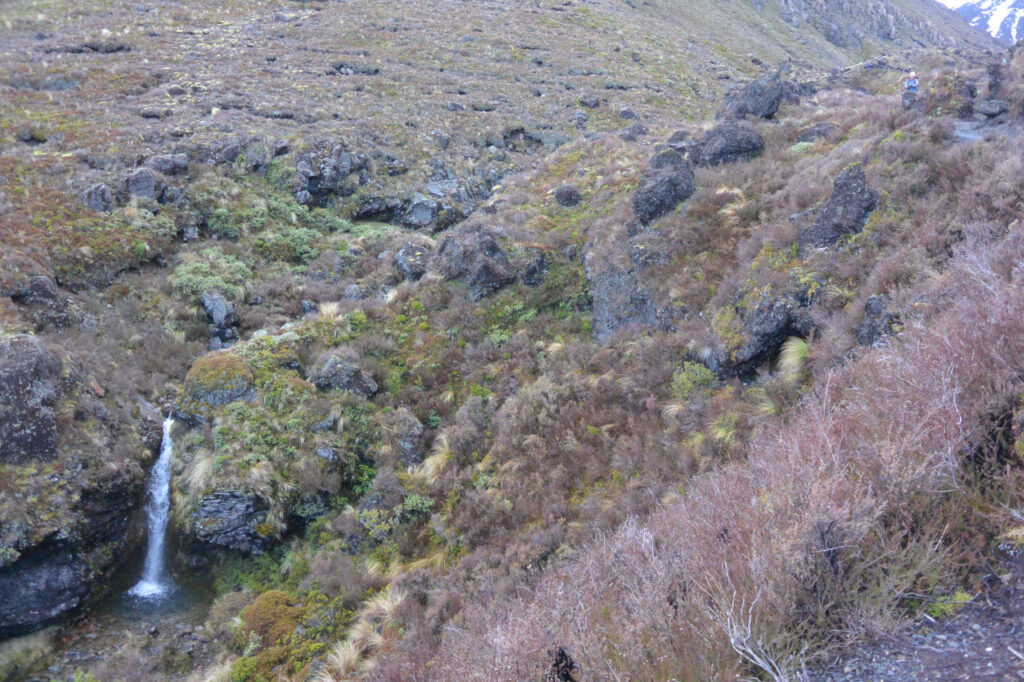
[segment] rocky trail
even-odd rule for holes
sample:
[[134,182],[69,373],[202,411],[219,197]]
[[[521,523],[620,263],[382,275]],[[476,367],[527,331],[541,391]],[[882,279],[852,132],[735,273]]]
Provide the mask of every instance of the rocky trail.
[[921,682],[937,680],[1024,680],[1024,555],[1018,554],[1005,565],[1003,574],[991,576],[991,586],[952,616],[938,621],[928,617],[905,633],[879,640],[838,661],[827,669],[806,676],[807,682],[858,682],[899,680],[909,682]]

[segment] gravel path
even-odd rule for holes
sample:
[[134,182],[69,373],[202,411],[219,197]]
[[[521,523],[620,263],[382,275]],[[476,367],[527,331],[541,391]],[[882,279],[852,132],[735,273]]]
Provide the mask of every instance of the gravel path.
[[825,670],[808,676],[807,682],[864,682],[884,681],[917,682],[940,680],[1024,681],[1024,553],[1008,562],[1001,583],[979,596],[953,616],[938,622],[922,622],[906,633],[869,644]]

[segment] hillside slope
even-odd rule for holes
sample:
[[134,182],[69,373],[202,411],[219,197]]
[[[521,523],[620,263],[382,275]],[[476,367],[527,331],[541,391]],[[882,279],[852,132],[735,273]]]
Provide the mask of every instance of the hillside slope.
[[[1007,230],[1021,201],[1019,164],[1001,145],[1021,125],[1020,66],[1002,70],[994,43],[941,8],[923,2],[464,2],[160,3],[94,2],[46,12],[27,0],[3,7],[0,91],[0,377],[0,636],[18,635],[58,621],[94,602],[140,537],[142,478],[159,442],[161,411],[178,417],[172,490],[177,571],[215,577],[207,632],[223,655],[219,674],[238,680],[343,676],[351,670],[403,679],[465,676],[440,672],[452,629],[480,618],[478,606],[512,597],[626,522],[658,514],[699,475],[742,463],[755,428],[785,422],[832,365],[890,337],[924,314],[916,298],[967,236]],[[102,679],[203,677],[207,661],[183,652],[152,657],[131,637],[93,671]],[[711,637],[715,660],[664,659],[697,675],[746,670]],[[898,101],[902,69],[912,63],[924,77],[918,100]],[[961,574],[942,567],[922,590],[948,589]],[[804,631],[819,646],[831,645],[817,621]],[[624,672],[636,661],[612,656],[602,665]],[[562,654],[582,666],[568,642]]]
[[1010,44],[1015,44],[1024,34],[1024,4],[1018,0],[939,0],[943,4],[955,10],[967,19],[972,26],[988,32],[998,39]]

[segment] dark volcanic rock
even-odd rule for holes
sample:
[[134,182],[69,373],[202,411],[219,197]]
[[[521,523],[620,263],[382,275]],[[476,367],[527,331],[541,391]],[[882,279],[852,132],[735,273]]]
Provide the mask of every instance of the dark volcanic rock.
[[499,243],[494,233],[478,225],[462,225],[452,231],[443,239],[435,257],[435,264],[441,276],[450,281],[456,279],[464,282],[470,287],[473,300],[479,300],[513,282],[516,275],[505,251]]
[[26,335],[0,337],[0,463],[19,464],[33,460],[54,458],[57,448],[57,430],[55,409],[62,372],[62,362],[34,336]]
[[218,328],[223,328],[238,324],[234,311],[233,304],[229,301],[221,294],[215,291],[206,291],[201,295],[200,300],[206,312],[209,321]]
[[565,185],[556,189],[554,196],[557,203],[564,207],[574,207],[583,199],[578,189],[572,185]]
[[716,363],[709,365],[723,378],[745,374],[752,371],[776,355],[784,342],[792,336],[806,337],[811,331],[811,320],[809,314],[810,296],[805,291],[773,296],[763,294],[757,305],[749,310],[737,307],[736,312],[742,326],[738,343],[721,354]]
[[890,299],[887,295],[872,295],[865,303],[864,307],[865,311],[864,319],[858,324],[853,327],[853,332],[859,344],[863,346],[873,346],[882,338],[892,334],[894,326],[898,319],[897,315],[886,309]]
[[647,224],[673,210],[681,203],[689,198],[695,190],[693,167],[685,163],[675,168],[670,164],[645,177],[633,197],[632,204],[634,212],[641,223]]
[[266,520],[266,508],[259,499],[236,491],[216,491],[203,496],[190,518],[192,533],[197,540],[210,544],[252,554],[260,554],[269,543],[269,532],[261,526]]
[[99,212],[110,212],[115,206],[112,193],[108,186],[102,183],[98,183],[85,190],[81,195],[83,203],[91,210]]
[[410,202],[402,218],[402,224],[412,229],[423,229],[435,223],[439,213],[439,202],[422,195],[416,195]]
[[163,154],[151,156],[144,161],[144,166],[165,175],[178,175],[186,172],[188,168],[188,156],[182,152],[178,154]]
[[749,115],[761,118],[770,119],[774,117],[786,95],[787,87],[778,74],[769,78],[758,80],[751,83],[738,90],[730,90],[725,96],[725,103],[723,108],[718,114],[719,119],[741,119]]
[[750,160],[757,157],[764,149],[764,140],[756,130],[748,124],[739,122],[728,122],[718,125],[690,147],[690,160],[698,166],[713,166],[731,162]]
[[371,375],[362,370],[356,362],[357,356],[348,349],[335,349],[323,355],[317,364],[318,368],[313,375],[313,383],[322,390],[345,390],[367,398],[371,397],[378,392],[378,386]]
[[824,209],[820,212],[812,226],[801,232],[797,238],[801,247],[828,247],[839,241],[843,236],[861,231],[877,204],[877,194],[868,187],[863,166],[859,163],[850,166],[840,173],[834,183],[834,190]]
[[663,326],[660,319],[658,310],[647,291],[641,286],[633,272],[608,263],[593,263],[593,258],[588,258],[586,273],[590,286],[593,303],[593,326],[595,339],[600,342],[605,342],[618,330],[632,326],[653,327]]
[[130,195],[155,200],[156,198],[156,178],[151,169],[147,168],[138,168],[131,172],[126,179],[126,189]]
[[336,144],[326,153],[304,153],[295,164],[299,183],[298,196],[301,202],[319,205],[323,205],[331,195],[348,196],[354,193],[359,186],[366,183],[370,172],[370,163],[367,156],[348,152],[343,145]]
[[394,258],[396,266],[403,278],[408,281],[417,281],[427,272],[428,264],[433,252],[432,247],[426,244],[410,242],[406,242],[396,254]]
[[520,266],[520,278],[523,284],[530,287],[535,287],[542,284],[548,267],[548,259],[545,253],[540,249],[529,249],[534,252],[534,257],[527,259],[525,263]]
[[1009,111],[1009,106],[1007,102],[1003,100],[990,99],[979,104],[974,107],[974,112],[982,115],[988,118],[994,118]]
[[408,408],[401,407],[390,417],[390,424],[393,437],[395,452],[400,462],[407,467],[415,466],[423,461],[424,447],[423,437],[425,429],[423,425]]
[[210,324],[210,331],[211,350],[218,350],[225,347],[238,340],[239,336],[237,329],[238,320],[235,314],[233,304],[221,294],[215,291],[205,291],[201,296],[200,301],[205,311]]
[[88,569],[81,553],[74,548],[58,543],[37,546],[29,555],[20,557],[17,562],[0,570],[0,638],[29,632],[51,622],[59,616],[80,606],[85,600],[92,588]]
[[805,129],[799,133],[797,138],[798,142],[811,142],[834,135],[839,130],[836,124],[828,122],[823,122]]

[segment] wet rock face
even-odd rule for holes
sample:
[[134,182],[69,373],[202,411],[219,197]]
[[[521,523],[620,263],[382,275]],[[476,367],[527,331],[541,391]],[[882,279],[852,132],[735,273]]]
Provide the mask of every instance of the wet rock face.
[[57,452],[57,432],[55,408],[63,365],[36,337],[28,335],[0,337],[0,463],[19,464],[34,460],[51,460]]
[[513,282],[516,277],[516,273],[505,251],[499,243],[494,233],[479,226],[460,226],[443,239],[435,258],[436,266],[441,276],[448,280],[459,280],[465,282],[470,288],[473,300],[479,300]]
[[687,200],[695,192],[694,173],[691,165],[687,163],[676,165],[662,161],[663,165],[645,176],[633,197],[632,203],[634,212],[639,221],[645,225],[675,209],[679,204]]
[[318,363],[318,368],[313,377],[313,382],[320,390],[345,390],[368,399],[378,392],[378,386],[371,375],[361,369],[355,362],[356,358],[354,352],[348,352],[344,349],[340,349],[324,354]]
[[777,112],[787,93],[786,83],[777,74],[771,77],[755,81],[738,90],[732,90],[726,94],[724,107],[718,114],[718,118],[725,119],[741,119],[747,116],[752,116],[765,119],[772,119]]
[[764,148],[764,140],[756,130],[748,124],[737,122],[727,122],[716,127],[691,146],[689,159],[696,165],[706,167],[741,161],[749,161],[760,155]]
[[82,554],[73,548],[56,543],[36,547],[30,555],[22,557],[13,565],[0,569],[0,638],[27,633],[45,625],[61,615],[82,605],[91,590],[89,572]]
[[257,498],[235,491],[215,491],[202,498],[190,518],[193,535],[199,541],[213,545],[251,554],[261,554],[269,542],[270,533],[264,532],[261,526],[266,520],[266,509]]
[[811,226],[798,235],[798,243],[802,248],[811,247],[825,248],[835,244],[846,235],[860,232],[877,205],[877,194],[868,187],[864,169],[860,163],[851,166],[841,172],[835,181],[832,195]]

